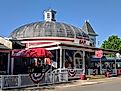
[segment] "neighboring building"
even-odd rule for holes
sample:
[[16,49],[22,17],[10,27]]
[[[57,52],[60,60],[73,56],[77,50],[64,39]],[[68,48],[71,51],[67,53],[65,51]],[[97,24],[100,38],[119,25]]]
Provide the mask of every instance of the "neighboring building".
[[10,68],[9,70],[10,64],[10,53],[12,49],[12,42],[0,36],[0,74],[9,74]]

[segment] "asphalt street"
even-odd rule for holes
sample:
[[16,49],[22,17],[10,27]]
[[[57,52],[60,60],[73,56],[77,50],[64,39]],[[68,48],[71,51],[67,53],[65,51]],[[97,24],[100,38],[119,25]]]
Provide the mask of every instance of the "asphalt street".
[[102,83],[93,84],[87,85],[80,85],[71,87],[63,88],[59,88],[51,90],[52,91],[121,91],[121,79],[113,79],[110,81],[106,81]]

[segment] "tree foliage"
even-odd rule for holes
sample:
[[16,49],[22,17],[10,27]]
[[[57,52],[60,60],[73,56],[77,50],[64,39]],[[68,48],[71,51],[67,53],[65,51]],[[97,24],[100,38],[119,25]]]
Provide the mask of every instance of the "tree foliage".
[[102,43],[101,48],[107,49],[120,50],[121,50],[121,38],[117,37],[119,36],[111,35],[113,36],[109,36],[109,38]]

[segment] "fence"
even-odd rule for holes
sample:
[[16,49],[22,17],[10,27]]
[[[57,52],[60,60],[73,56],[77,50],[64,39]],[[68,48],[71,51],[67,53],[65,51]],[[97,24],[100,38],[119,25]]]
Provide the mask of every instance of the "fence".
[[31,79],[29,75],[30,74],[28,74],[20,75],[22,74],[18,75],[1,75],[0,78],[0,82],[1,80],[0,85],[1,89],[16,88],[26,87],[40,85],[50,84],[57,83],[68,82],[68,74],[63,72],[64,73],[57,73],[59,74],[55,73],[54,74],[52,73],[53,74],[49,73],[45,74],[45,76],[43,77],[39,83],[34,83]]
[[[83,73],[83,70],[81,69],[59,69],[55,70],[50,73],[45,73],[45,74],[42,78],[38,78],[40,81],[39,83],[35,83],[32,79],[29,74],[25,74],[13,75],[1,75],[0,78],[0,88],[2,89],[17,88],[26,87],[33,86],[37,86],[49,84],[59,83],[68,82],[68,79],[77,78],[79,78],[81,73]],[[36,78],[40,76],[38,76],[36,75]]]
[[83,74],[83,69],[67,69],[63,68],[65,69],[58,69],[53,71],[53,73],[61,73],[65,72],[68,73],[68,79],[80,78],[80,74]]
[[[98,71],[100,70],[96,69],[88,69],[88,75],[94,74],[94,70],[96,75],[100,73]],[[111,69],[111,73],[113,74],[117,74],[116,71],[116,69]],[[102,74],[106,74],[104,73],[107,72],[107,69],[102,69]]]

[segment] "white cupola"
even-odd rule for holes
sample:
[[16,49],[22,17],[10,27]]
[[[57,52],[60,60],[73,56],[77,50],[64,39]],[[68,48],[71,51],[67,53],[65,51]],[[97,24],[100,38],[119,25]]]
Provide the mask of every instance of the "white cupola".
[[47,21],[51,22],[52,21],[56,21],[55,18],[56,11],[55,11],[51,9],[47,9],[49,10],[45,10],[44,13],[44,20]]

